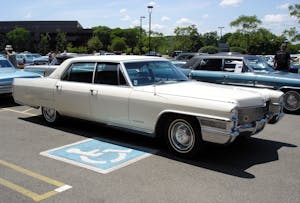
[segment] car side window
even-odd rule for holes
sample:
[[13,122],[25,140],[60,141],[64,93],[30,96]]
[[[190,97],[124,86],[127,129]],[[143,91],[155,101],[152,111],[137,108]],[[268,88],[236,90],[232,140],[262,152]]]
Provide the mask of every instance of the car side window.
[[106,62],[104,63],[98,63],[96,69],[94,83],[98,84],[117,85],[127,85],[126,81],[123,74],[120,69],[120,65],[117,63],[112,63]]
[[222,59],[202,59],[202,60],[198,65],[196,68],[196,70],[201,70],[218,71],[222,71]]
[[242,59],[225,59],[224,62],[224,71],[229,72],[235,72],[237,66],[242,65],[243,65],[243,63]]
[[95,63],[87,62],[77,62],[79,63],[74,63],[70,66],[68,70],[64,75],[62,79],[62,80],[66,81],[81,82],[88,83],[92,83],[93,75],[94,71]]

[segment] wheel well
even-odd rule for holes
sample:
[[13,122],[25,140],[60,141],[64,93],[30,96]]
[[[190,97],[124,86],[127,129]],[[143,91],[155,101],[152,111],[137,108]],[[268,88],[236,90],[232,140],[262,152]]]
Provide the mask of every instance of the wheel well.
[[286,88],[282,88],[284,89],[280,89],[281,91],[285,93],[289,91],[295,91],[299,93],[300,93],[300,89]]
[[164,125],[167,120],[168,119],[173,118],[180,115],[181,116],[184,118],[191,118],[196,120],[199,124],[200,126],[200,124],[196,117],[194,116],[182,114],[169,112],[167,113],[165,113],[160,116],[158,121],[157,121],[155,129],[155,133],[156,137],[162,137],[163,135],[165,125],[164,127]]

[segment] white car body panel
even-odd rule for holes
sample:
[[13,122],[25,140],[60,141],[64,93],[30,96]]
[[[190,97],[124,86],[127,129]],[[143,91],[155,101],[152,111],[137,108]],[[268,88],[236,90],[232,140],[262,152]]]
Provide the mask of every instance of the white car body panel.
[[[168,113],[175,113],[197,117],[200,122],[208,121],[227,123],[232,122],[232,110],[242,108],[264,108],[268,100],[276,105],[280,105],[281,92],[272,90],[244,88],[232,86],[225,86],[194,81],[190,81],[159,85],[133,86],[130,84],[127,86],[122,86],[64,81],[60,79],[66,70],[72,63],[81,62],[113,62],[121,64],[124,73],[124,62],[131,61],[168,61],[161,58],[153,57],[127,56],[93,56],[68,59],[52,73],[49,77],[33,79],[16,79],[14,82],[13,94],[15,102],[35,107],[40,107],[44,106],[56,109],[60,114],[104,123],[110,125],[155,135],[156,125],[161,115]],[[218,139],[213,138],[214,134],[218,134],[220,130],[203,126],[203,130],[207,130],[210,132],[204,135],[204,140],[220,143],[228,142],[227,136],[232,136],[236,135],[235,133],[227,132]],[[281,113],[281,109],[277,112],[273,112],[277,117]],[[252,131],[256,133],[259,131]]]

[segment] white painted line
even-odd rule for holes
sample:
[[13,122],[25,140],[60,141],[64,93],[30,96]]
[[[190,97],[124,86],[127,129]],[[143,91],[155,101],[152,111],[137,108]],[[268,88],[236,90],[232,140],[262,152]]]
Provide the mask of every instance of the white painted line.
[[24,112],[11,109],[7,108],[4,108],[4,110],[9,111],[16,113],[18,113],[32,116],[37,116],[37,114],[35,114]]
[[65,185],[56,189],[55,190],[55,191],[60,193],[61,192],[65,191],[72,188],[73,187],[69,185]]
[[25,113],[31,110],[33,110],[33,108],[29,108],[29,109],[22,111],[22,113]]

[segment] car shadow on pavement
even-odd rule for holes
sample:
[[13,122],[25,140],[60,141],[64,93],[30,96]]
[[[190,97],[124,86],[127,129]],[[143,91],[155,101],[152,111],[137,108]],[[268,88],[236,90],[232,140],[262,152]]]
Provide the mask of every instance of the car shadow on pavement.
[[6,108],[10,107],[19,106],[18,104],[14,102],[14,100],[12,96],[8,94],[3,94],[5,95],[0,95],[0,108]]
[[66,118],[58,125],[50,125],[43,120],[42,116],[33,116],[35,117],[19,118],[25,121],[30,122],[55,129],[89,138],[95,138],[113,143],[122,144],[125,146],[134,146],[132,147],[138,150],[149,149],[156,151],[155,155],[174,160],[202,168],[242,178],[251,179],[255,178],[255,174],[252,174],[246,170],[256,165],[267,163],[279,160],[278,152],[282,147],[294,148],[299,147],[292,144],[253,137],[248,139],[238,141],[228,146],[212,144],[207,144],[204,151],[197,157],[193,159],[186,159],[178,157],[169,152],[162,140],[139,135],[134,133],[126,132],[115,129],[96,123],[78,119]]

